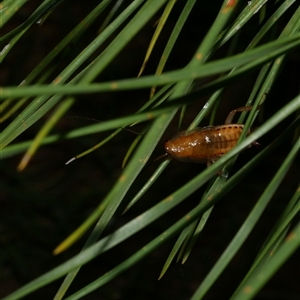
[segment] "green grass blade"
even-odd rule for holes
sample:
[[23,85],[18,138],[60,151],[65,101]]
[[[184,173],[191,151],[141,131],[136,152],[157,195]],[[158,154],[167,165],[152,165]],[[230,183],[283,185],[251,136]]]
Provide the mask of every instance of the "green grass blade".
[[[288,224],[286,223],[290,221],[291,217],[294,217],[294,212],[297,213],[299,208],[297,205],[299,201],[300,197],[300,188],[298,188],[295,193],[291,200],[283,212],[278,221],[270,233],[268,238],[266,240],[266,244],[272,245],[275,241],[274,239],[277,239],[276,234],[279,232],[283,231],[283,228],[286,228]],[[269,246],[264,246],[261,253],[260,254],[264,255],[263,251],[266,252],[266,250],[265,249]]]
[[[159,75],[160,74],[161,74],[168,59],[171,52],[180,33],[192,9],[195,3],[195,0],[188,0],[184,8],[183,9],[181,14],[177,21],[171,34],[168,41],[160,60],[156,71],[155,74]],[[150,99],[154,95],[156,87],[155,86],[151,88],[151,90]]]
[[[139,173],[147,162],[148,158],[150,157],[149,153],[151,153],[158,142],[165,128],[166,128],[173,117],[176,111],[168,113],[159,117],[153,124],[140,145],[140,146],[124,170],[119,179],[111,191],[103,201],[99,207],[95,212],[100,211],[102,214],[96,226],[85,244],[84,250],[95,243],[111,219],[124,197],[130,187]],[[70,245],[74,240],[78,239],[78,233],[82,234],[82,230],[87,228],[86,224],[91,224],[91,218],[88,218],[71,236],[55,249],[56,253],[59,252]],[[61,288],[65,292],[74,279],[80,268],[72,270],[65,279]],[[105,208],[103,212],[99,209],[104,206]],[[163,129],[158,132],[157,128]],[[58,293],[60,294],[60,289]],[[93,215],[94,218],[95,213]]]
[[5,24],[27,1],[28,0],[16,0],[10,1],[12,0],[8,0],[6,1],[2,1],[2,2],[0,6],[0,20],[1,27],[0,25],[1,29]]
[[51,131],[58,121],[73,104],[75,100],[72,96],[61,103],[53,113],[51,117],[47,120],[39,131],[35,138],[26,152],[17,168],[18,168],[18,171],[23,171],[26,167],[40,146],[40,145],[42,141],[48,134]]
[[60,55],[61,59],[65,58],[72,48],[67,48],[68,45],[73,44],[77,44],[83,36],[87,30],[97,19],[112,0],[104,0],[87,15],[71,32],[64,37],[62,41],[58,43],[52,51],[40,62],[24,80],[24,84],[27,85],[35,79],[44,71],[47,66],[52,64],[55,58],[56,58]]
[[[185,245],[182,246],[181,253],[179,256],[182,257],[182,261],[184,262],[187,258],[196,240],[206,221],[206,216],[202,216],[205,218],[199,223],[199,227],[200,226],[198,231],[196,231],[196,227],[191,229],[191,231],[189,235],[191,238],[185,240]],[[250,125],[253,121],[253,117],[255,113],[255,108],[251,113],[245,126],[245,133],[247,132]],[[251,103],[256,93],[255,91],[250,97],[250,98],[247,103]],[[217,185],[211,189],[210,193],[213,193],[215,188],[215,190],[220,189],[220,186]],[[212,96],[216,97],[213,99],[216,100],[219,95],[220,95],[221,91],[220,90]],[[258,100],[260,100],[260,97],[265,93],[266,87],[258,96]],[[276,76],[276,72],[272,71],[274,72],[271,72],[272,76],[273,81],[275,76]],[[259,80],[263,80],[265,76],[265,75],[259,77]],[[192,126],[188,127],[191,129],[198,123],[194,124],[195,120]],[[260,102],[261,105],[261,102],[256,100],[256,108]],[[239,123],[243,123],[242,116],[239,120]],[[278,63],[278,65],[276,64],[277,70],[279,69],[280,63]],[[256,85],[259,86],[259,81],[257,81]],[[167,266],[171,263],[167,261]],[[265,82],[270,82],[270,80],[269,80]],[[197,226],[197,223],[195,223],[195,226]],[[255,44],[252,44],[252,48],[253,46]],[[231,73],[235,71],[234,69]],[[242,140],[243,136],[241,136]],[[165,269],[164,272],[166,271]]]
[[[5,128],[1,134],[1,148],[2,148],[42,117],[47,112],[61,99],[61,95],[56,94],[56,95],[49,99],[48,96],[42,96],[38,97],[29,105],[24,109],[19,118],[14,120],[7,128]],[[82,53],[57,76],[52,85],[48,86],[47,89],[53,89],[56,85],[60,85],[68,80],[73,73],[87,60],[110,35],[135,11],[140,4],[142,0],[136,0],[127,7],[114,22],[103,31]],[[73,84],[82,77],[82,74],[78,74],[69,84],[69,85]],[[114,52],[119,51],[124,46],[121,42],[121,47],[117,47]],[[87,83],[87,77],[83,83]]]
[[[151,127],[150,131],[146,134],[134,156],[123,172],[116,184],[108,196],[105,198],[104,203],[108,203],[111,201],[118,201],[110,206],[110,211],[107,210],[108,215],[104,215],[104,220],[101,221],[101,224],[98,224],[97,229],[98,230],[97,237],[105,227],[108,221],[117,208],[118,204],[123,198],[126,192],[129,188],[131,184],[146,163],[151,153],[155,147],[161,136],[162,132],[158,136],[157,133],[156,128],[163,128],[167,126],[175,112],[163,115],[156,119]],[[72,234],[70,238],[69,238],[59,246],[56,248],[55,253],[58,253],[70,245],[70,242],[82,235],[87,229],[83,224],[79,229]],[[101,204],[96,211],[99,217],[102,213]],[[91,224],[88,218],[85,223]],[[84,228],[84,231],[81,230]]]
[[[84,82],[90,82],[96,78],[113,59],[137,33],[146,23],[161,7],[167,0],[153,0],[150,2],[146,2],[140,9],[136,14],[133,19],[129,21],[129,22],[122,32],[117,36],[106,49],[105,52],[96,59],[91,67],[87,72],[84,77]],[[144,1],[134,1],[139,5]],[[137,9],[136,8],[132,2],[133,9]]]
[[190,227],[192,225],[190,225],[185,228],[184,228],[174,245],[163,267],[158,279],[159,280],[162,278],[170,266],[176,255],[182,246],[189,233]]
[[152,185],[158,178],[162,173],[170,161],[167,160],[160,164],[160,165],[155,171],[152,175],[151,177],[146,183],[140,190],[133,198],[129,203],[124,211],[124,213],[130,209],[137,201],[141,199],[141,198]]
[[298,223],[290,233],[285,240],[273,257],[264,267],[264,268],[260,270],[258,274],[249,281],[246,288],[242,292],[241,294],[232,299],[236,299],[243,300],[252,299],[259,291],[269,280],[278,270],[291,256],[300,246],[300,224]]
[[[101,253],[114,245],[114,239],[109,236],[100,241],[96,244],[90,247],[63,264],[26,285],[5,298],[3,299],[7,300],[18,299],[34,290],[51,282],[64,275],[71,270],[89,261]],[[229,153],[209,168],[204,171],[181,189],[176,191],[176,195],[173,193],[173,201],[169,198],[159,204],[159,211],[163,213],[171,209],[176,201],[180,201],[180,198],[183,198],[190,194],[205,182],[219,170],[221,165],[232,155]],[[196,207],[188,216],[183,218],[179,223],[178,222],[149,245],[152,246],[144,249],[141,259],[148,254],[163,241],[172,236],[190,224],[200,215],[217,202],[220,195],[220,191],[214,195],[210,195],[213,199]],[[139,227],[143,228],[146,215],[141,218],[138,218],[132,221],[120,229],[119,228],[118,234],[113,232],[112,236],[118,240],[118,243],[127,238],[128,231],[132,234],[137,231]],[[151,223],[156,218],[161,215],[157,216],[158,211],[157,211],[156,207],[149,211],[148,219]],[[284,118],[288,116],[285,114],[293,108],[293,103],[290,103],[285,109],[280,111],[279,115]],[[273,122],[274,117],[273,117],[263,125],[269,127]],[[294,123],[293,128],[291,125],[290,131],[300,124],[298,119],[298,123]],[[283,133],[281,139],[287,138],[287,134]],[[270,149],[276,146],[276,142],[270,145]],[[237,146],[238,150],[242,150],[241,145]],[[109,276],[116,276],[113,271]],[[241,178],[237,172],[236,179]],[[261,134],[265,131],[261,129]],[[175,201],[175,195],[177,200]],[[126,265],[126,268],[130,266]]]
[[[77,129],[70,131],[64,135],[59,134],[55,134],[47,137],[43,140],[42,144],[46,144],[56,142],[62,138],[67,139],[77,138],[83,136],[95,133],[128,126],[133,123],[147,121],[152,120],[157,117],[164,113],[168,112],[176,107],[174,104],[174,107],[169,107],[161,109],[157,109],[150,114],[149,112],[143,112],[138,114],[110,120]],[[19,153],[24,151],[30,145],[32,141],[29,141],[9,146],[1,151],[2,159]]]
[[3,113],[8,106],[9,108],[9,110],[2,115],[0,119],[0,123],[2,123],[10,117],[15,113],[25,104],[28,99],[29,98],[24,98],[20,99],[11,107],[9,107],[11,103],[12,105],[13,100],[12,98],[8,99],[2,103],[1,103],[0,107],[0,111]]
[[253,264],[245,277],[235,292],[233,296],[234,297],[241,295],[246,288],[249,282],[255,278],[260,271],[260,270],[264,268],[267,263],[272,259],[273,254],[277,252],[279,246],[281,246],[284,239],[293,219],[299,214],[300,206],[299,207],[300,193],[298,189],[291,200],[283,213],[270,233],[265,243]]
[[[141,165],[138,164],[134,163],[128,165],[121,177],[130,183],[130,184],[124,184],[124,190],[119,188],[118,184],[113,188],[110,194],[105,201],[109,201],[112,196],[114,199],[109,210],[107,209],[102,216],[100,222],[102,225],[98,227],[96,236],[99,236],[114,213],[133,180],[141,169]],[[166,128],[176,111],[174,111],[166,115],[160,116],[154,123],[148,134],[149,140],[145,137],[138,150],[136,155],[139,157],[136,161],[142,161],[146,164],[146,160],[149,156],[163,133],[161,130],[152,133],[151,130],[157,126],[157,128]],[[231,11],[230,9],[224,13],[221,8],[220,18],[218,20],[212,27],[197,51],[204,54],[200,56],[196,54],[193,60],[189,63],[188,70],[191,66],[200,65],[198,64],[204,60],[204,57],[209,50],[208,47],[208,43],[213,40],[217,36],[229,17]],[[183,82],[177,85],[171,98],[174,98],[185,93],[190,84],[189,82]],[[93,69],[98,69],[97,64],[95,64]],[[148,9],[147,5],[142,8],[144,9]],[[126,170],[129,170],[129,177]],[[133,30],[130,26],[128,30]],[[120,195],[120,199],[116,196],[116,195]],[[138,154],[141,150],[142,155]],[[138,17],[141,18],[141,12]],[[143,152],[147,153],[149,155],[145,155]],[[156,5],[153,9],[157,9]],[[93,71],[92,74],[96,75]],[[226,2],[223,6],[226,6]]]
[[[158,246],[158,244],[162,242],[162,237],[164,237],[163,241],[164,240],[171,237],[171,233],[175,232],[171,229],[181,227],[184,219],[172,226],[169,230],[169,236],[165,231],[162,235],[155,239],[146,246],[141,249],[141,250],[137,252],[128,259],[112,270],[107,274],[101,277],[68,298],[69,300],[78,299],[83,296],[93,291],[111,280],[134,264],[136,264],[140,259],[144,258],[147,254]],[[192,213],[188,215],[190,216],[189,220],[193,220]],[[297,245],[299,245],[299,241],[297,241]],[[293,252],[296,246],[294,245]],[[195,299],[199,299],[197,296]],[[192,210],[196,211],[197,209]]]
[[142,133],[138,135],[134,140],[128,149],[126,153],[122,162],[122,169],[124,168],[128,161],[134,151],[135,147],[136,148],[143,136],[143,133]]
[[[79,23],[69,35],[62,39],[58,56],[56,50],[51,47],[52,43],[44,44],[46,53],[45,58],[41,57],[44,52],[39,52],[36,58],[32,56],[33,51],[24,51],[24,66],[21,57],[14,61],[11,68],[4,64],[4,78],[7,84],[0,88],[1,119],[6,127],[1,133],[1,159],[26,151],[30,147],[37,147],[31,136],[36,136],[41,146],[60,142],[70,138],[83,137],[82,142],[89,142],[92,137],[87,135],[107,130],[117,130],[99,144],[108,141],[120,128],[143,122],[148,122],[139,126],[145,128],[146,132],[121,175],[105,196],[98,197],[97,203],[89,218],[79,213],[83,223],[70,238],[69,245],[78,239],[91,226],[95,226],[80,253],[72,257],[72,251],[63,255],[70,257],[67,261],[61,257],[63,263],[55,268],[39,269],[37,274],[44,274],[38,278],[24,269],[23,264],[33,265],[35,261],[24,261],[18,264],[16,271],[24,272],[26,282],[31,281],[4,299],[34,298],[33,291],[56,293],[55,300],[62,299],[80,270],[83,274],[93,268],[93,260],[97,257],[102,258],[109,257],[122,248],[122,242],[136,241],[137,235],[145,233],[153,226],[161,226],[157,234],[146,241],[143,248],[137,247],[131,248],[121,264],[114,263],[110,268],[90,277],[82,285],[79,275],[73,285],[73,294],[67,299],[89,298],[91,292],[109,282],[108,289],[113,284],[124,278],[124,271],[132,273],[131,268],[171,238],[178,238],[166,262],[161,275],[167,270],[176,254],[184,262],[189,256],[197,239],[201,240],[204,226],[209,230],[210,222],[206,222],[214,205],[219,201],[228,201],[231,206],[233,199],[226,194],[234,187],[242,187],[249,172],[266,168],[271,155],[277,155],[279,148],[284,146],[290,153],[288,157],[283,157],[280,161],[290,160],[287,164],[279,165],[277,176],[272,175],[265,185],[261,200],[267,202],[289,167],[295,167],[291,160],[300,149],[292,148],[299,144],[300,97],[295,86],[288,87],[284,84],[279,87],[274,85],[276,78],[280,84],[289,69],[290,84],[295,83],[293,76],[296,51],[300,48],[300,8],[296,0],[279,0],[275,1],[255,0],[248,3],[224,0],[221,8],[210,6],[204,1],[189,0],[184,2],[177,1],[167,24],[172,30],[163,30],[165,41],[157,40],[160,48],[167,42],[164,53],[175,59],[180,54],[185,61],[191,61],[185,67],[176,70],[169,59],[168,72],[159,75],[153,74],[139,78],[130,78],[132,71],[123,67],[123,58],[131,55],[132,46],[142,46],[140,37],[151,30],[151,22],[162,14],[167,1],[151,0],[117,1],[103,0],[91,7],[78,11],[78,16],[83,13],[89,25],[94,21],[88,17],[93,15],[96,22],[88,31]],[[163,162],[134,198],[130,199],[132,192],[138,190],[141,182],[145,182],[145,172],[141,173],[164,131],[173,119],[172,126],[179,119],[179,113],[186,109],[186,119],[199,113],[188,129],[196,127],[205,115],[214,111],[217,118],[227,112],[232,108],[241,106],[241,96],[246,98],[249,91],[247,104],[252,106],[251,112],[241,114],[239,122],[245,125],[244,129],[250,128],[260,109],[260,127],[240,141],[233,149],[213,164],[186,183],[170,186],[169,196],[158,196],[154,206],[145,208],[141,202],[137,207],[138,217],[133,211],[124,218],[131,218],[111,232],[109,225],[116,225],[114,221],[124,204],[129,203],[127,209],[139,200],[151,197],[150,187],[156,182],[152,189],[164,184],[164,176],[160,176],[170,161]],[[258,253],[251,252],[251,257],[256,257],[244,278],[239,279],[240,286],[235,288],[234,299],[253,298],[267,281],[294,250],[283,251],[277,260],[272,259],[286,246],[285,238],[294,226],[300,208],[299,207],[299,187],[266,239]],[[60,13],[56,6],[63,2],[65,8],[70,4],[66,0],[44,0],[37,6],[29,1],[24,8],[33,8],[31,22],[9,32],[11,26],[20,20],[21,9],[13,16],[13,12],[4,20],[6,25],[3,48],[0,57],[10,63],[12,58],[17,55],[19,48],[13,46],[18,41],[20,46],[27,46],[26,40],[38,39],[33,45],[40,41],[42,36],[34,35],[37,26],[32,18],[41,8],[51,4],[38,19],[44,21],[51,12],[51,18]],[[101,119],[108,119],[103,122],[91,125],[62,132],[59,130],[69,121],[65,120],[56,129],[57,134],[47,135],[67,109],[56,110],[75,94],[78,107],[73,107],[74,111],[82,107],[89,115],[90,104],[100,106]],[[242,150],[254,141],[260,142],[264,145],[255,152],[258,154],[231,175],[231,167]],[[192,204],[187,200],[206,186],[205,192],[199,196],[199,202],[187,215],[180,214],[179,219],[169,226],[164,220],[175,210],[180,213],[180,207]],[[120,9],[105,29],[99,33],[96,29],[104,22],[103,14],[97,19],[96,14],[105,11],[108,16],[121,1]],[[137,111],[126,106],[126,115],[118,108],[129,103],[122,90],[133,91],[132,102],[137,93],[142,96],[132,103],[136,107],[142,107]],[[15,159],[4,161],[5,181],[12,176],[22,178],[27,174],[15,174],[10,165]],[[181,35],[175,44],[179,32],[191,34],[190,46],[197,49],[193,55],[180,42],[187,38]],[[206,288],[214,295],[214,290],[209,288],[214,282],[222,285],[222,271],[226,264],[216,272]],[[149,90],[155,86],[160,87],[154,97],[148,101],[144,100],[145,89]],[[64,236],[63,230],[72,231],[77,225],[68,224],[64,229],[56,221],[54,225],[59,230],[60,236]],[[53,285],[45,286],[61,277],[63,282],[60,288],[53,291]],[[106,94],[118,92],[118,97],[107,95],[115,100],[106,107]],[[108,165],[102,155],[95,154],[107,168],[113,168],[114,162]],[[233,83],[238,92],[231,97],[229,89],[233,88],[229,83]],[[34,224],[36,218],[24,220],[20,217],[21,223]],[[52,20],[47,20],[46,24],[38,29],[52,28]],[[15,3],[11,0],[3,0],[2,4],[4,8]],[[23,80],[19,86],[11,86],[20,75]],[[5,191],[12,192],[15,197],[20,191],[10,190],[9,185],[5,185]],[[84,172],[85,166],[76,172],[71,176],[81,176]],[[12,212],[16,218],[21,207],[14,206]],[[261,71],[253,85],[252,73]],[[193,254],[199,256],[200,261],[206,259],[201,251]],[[31,62],[35,64],[27,74],[23,74]],[[48,124],[44,121],[52,114],[54,120]],[[106,287],[98,293],[103,298],[107,292]],[[102,182],[95,188],[101,188],[101,194],[108,185],[102,186]],[[32,235],[43,228],[36,226],[34,232],[27,231]],[[268,120],[263,120],[263,109],[267,112]],[[70,42],[81,42],[72,49]],[[222,177],[216,175],[221,169],[225,170]],[[220,237],[216,236],[212,244],[219,243]],[[123,69],[120,74],[115,72],[114,67]],[[178,288],[186,288],[183,280]],[[97,198],[96,189],[89,189]],[[52,83],[48,84],[49,78],[56,78]],[[290,142],[292,133],[295,137],[291,145]],[[22,247],[16,253],[22,256]],[[93,93],[99,93],[100,97],[93,97]],[[126,152],[122,145],[117,149]],[[237,250],[238,242],[230,255]],[[195,26],[189,31],[185,31],[189,26]],[[284,133],[273,128],[283,128]],[[103,149],[105,153],[113,154],[107,149]],[[0,14],[6,13],[2,9],[0,4]],[[232,37],[229,45],[223,45]],[[140,53],[134,58],[141,60]],[[278,89],[283,92],[279,99]],[[16,72],[21,63],[21,72]],[[97,172],[106,172],[101,167]],[[47,176],[46,185],[51,184]],[[66,210],[64,214],[70,214],[71,210]],[[25,184],[31,181],[27,176]],[[73,211],[80,204],[76,202]],[[258,277],[261,270],[264,277]],[[33,124],[28,132],[23,132]],[[102,234],[109,230],[108,236]],[[79,103],[79,99],[88,100]],[[69,172],[69,168],[60,173]],[[223,250],[219,249],[221,258]],[[77,169],[76,164],[70,167]],[[84,269],[80,268],[89,262]],[[114,175],[116,170],[110,169]],[[65,187],[64,181],[59,182]],[[154,71],[156,66],[150,66]],[[41,261],[40,255],[36,260]],[[220,97],[225,90],[224,97]],[[37,132],[41,127],[43,131]],[[47,66],[42,66],[45,61]],[[16,139],[16,144],[11,143]],[[260,105],[266,101],[266,105]],[[203,34],[205,38],[201,41]]]
[[176,2],[176,0],[169,0],[167,4],[163,13],[158,22],[158,24],[151,40],[144,59],[143,63],[139,72],[138,77],[142,74],[144,70],[152,52],[156,42],[173,8]]
[[42,3],[33,13],[26,21],[16,28],[12,30],[1,38],[1,43],[8,43],[1,52],[0,58],[0,62],[2,62],[6,56],[13,47],[17,42],[30,27],[37,22],[48,12],[53,9],[65,0],[44,0]]
[[104,145],[117,135],[118,133],[122,132],[123,129],[121,128],[119,128],[109,135],[103,140],[89,149],[73,157],[66,162],[67,165],[75,160],[80,158],[98,149],[102,146]]
[[194,294],[191,300],[202,299],[208,290],[228,264],[237,252],[246,239],[249,235],[265,209],[272,197],[282,181],[285,175],[292,163],[300,148],[300,140],[296,143],[293,149],[288,156],[270,183],[268,187],[264,192],[251,212],[231,242],[221,256],[218,261],[212,269]]
[[184,264],[188,258],[194,245],[199,237],[199,236],[207,222],[211,213],[212,213],[213,207],[211,207],[211,208],[207,210],[195,225],[196,225],[196,227],[194,231],[193,229],[193,234],[187,244],[186,247],[184,247],[183,255],[180,257],[182,261],[182,264]]
[[[155,107],[159,105],[159,103],[163,103],[171,94],[173,89],[169,90],[171,86],[165,86],[151,99],[138,110],[138,112],[140,112],[144,111],[147,107],[151,107],[155,101],[161,97],[161,98],[158,103],[157,103],[153,106]],[[122,131],[123,126],[122,128],[118,128],[115,132],[109,135],[109,136],[99,143],[95,145],[91,148],[78,155],[77,155],[68,161],[67,164],[94,151],[103,145],[111,139],[117,134]],[[130,124],[130,126],[134,126],[137,122],[133,123],[135,124]]]
[[113,7],[106,16],[98,31],[98,33],[102,32],[106,26],[110,23],[114,16],[117,11],[124,1],[125,0],[117,0]]
[[45,87],[41,86],[23,87],[22,86],[17,89],[11,88],[1,88],[1,100],[10,97],[31,96],[43,94],[48,95],[54,94],[61,95],[67,94],[90,93],[109,91],[114,91],[145,88],[150,87],[153,85],[163,85],[179,81],[190,80],[207,77],[231,70],[234,67],[240,66],[247,66],[247,69],[260,66],[288,51],[294,50],[300,47],[300,34],[298,33],[292,36],[274,41],[254,49],[245,53],[235,55],[232,57],[218,60],[218,61],[206,63],[200,67],[191,67],[178,71],[167,72],[160,76],[146,76],[136,79],[128,79],[111,82],[95,84],[83,85],[79,84],[75,86],[67,85]]
[[250,20],[268,1],[266,0],[256,0],[258,1],[254,1],[248,2],[248,6],[246,4],[244,9],[236,19],[234,23],[230,28],[223,32],[223,35],[219,38],[223,40],[219,44],[221,45],[225,44],[228,40]]
[[249,44],[248,49],[253,47],[258,44],[261,39],[271,30],[276,23],[284,14],[295,2],[295,0],[290,0],[292,1],[284,1],[278,8],[269,18],[262,26],[262,27],[251,42],[250,41],[250,46]]
[[[100,226],[94,230],[86,244],[87,245],[91,245],[99,236],[106,226],[116,210],[125,194],[132,182],[131,180],[131,176],[129,176],[129,184],[124,185],[124,193],[122,187],[120,190],[117,185],[111,190],[111,195],[115,196],[111,202],[109,208],[105,210],[99,222]],[[215,23],[199,48],[198,53],[190,63],[188,67],[189,68],[194,65],[198,65],[204,60],[204,56],[209,49],[209,43],[219,32],[224,25],[226,21],[230,14],[230,9],[226,14],[221,14],[223,18],[219,18],[219,21]],[[177,85],[171,98],[174,98],[179,96],[186,92],[191,84],[191,83],[187,81],[181,83]],[[149,143],[146,150],[153,149],[152,146],[158,142],[157,137],[161,136],[162,132],[157,130],[153,132],[156,139],[156,143]],[[168,118],[164,120],[168,122],[162,122],[158,128],[165,128],[171,120],[175,112],[174,110],[173,114],[169,114]],[[158,123],[163,120],[166,116],[162,116],[154,123]],[[67,277],[66,279],[70,282],[75,278],[70,274],[70,278]],[[143,144],[147,143],[145,138],[139,149],[143,149]],[[134,167],[134,163],[132,163],[132,169],[138,168],[141,170],[140,166]],[[131,162],[126,168],[130,170],[131,166]],[[139,161],[143,161],[143,157],[150,157],[148,156],[141,156],[142,160],[140,158]],[[106,199],[110,202],[110,194]],[[99,69],[97,65],[95,65],[94,69]],[[117,189],[116,195],[114,195],[114,190]],[[92,78],[96,74],[92,72]],[[149,132],[147,136],[151,136]],[[133,173],[133,177],[137,176]],[[127,176],[122,177],[127,179]],[[200,55],[199,57],[199,53],[203,53]],[[137,153],[140,151],[138,149]]]

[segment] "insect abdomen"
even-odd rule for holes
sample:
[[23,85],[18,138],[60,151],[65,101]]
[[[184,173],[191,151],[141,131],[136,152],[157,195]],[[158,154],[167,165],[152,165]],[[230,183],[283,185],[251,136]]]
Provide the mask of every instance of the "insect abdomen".
[[231,125],[213,126],[202,128],[198,128],[194,130],[182,132],[166,143],[165,146],[166,151],[175,159],[180,161],[204,163],[205,162],[211,162],[217,159],[229,151],[235,146],[240,135],[243,129],[243,125],[239,124],[229,124]]
[[[243,129],[243,125],[235,124],[230,125],[216,126],[204,135],[207,143],[199,147],[200,148],[204,147],[206,151],[205,156],[208,161],[212,160],[212,161],[217,159],[225,154],[231,150],[236,144],[240,136]],[[195,150],[195,157],[197,157],[198,148],[196,145]],[[199,151],[202,152],[204,151]]]

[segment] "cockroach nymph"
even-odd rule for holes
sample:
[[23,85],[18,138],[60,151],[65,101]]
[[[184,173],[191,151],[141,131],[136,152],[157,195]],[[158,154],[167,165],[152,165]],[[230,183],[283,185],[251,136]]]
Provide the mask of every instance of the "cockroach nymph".
[[[166,156],[182,162],[207,163],[209,165],[231,150],[236,144],[243,130],[244,126],[243,124],[231,124],[233,118],[236,112],[247,111],[251,110],[253,107],[241,107],[230,112],[226,120],[224,125],[216,126],[209,126],[181,132],[177,134],[171,139],[166,142],[165,145]],[[253,142],[249,147],[253,145],[258,145],[258,142]],[[249,130],[248,134],[250,134]]]

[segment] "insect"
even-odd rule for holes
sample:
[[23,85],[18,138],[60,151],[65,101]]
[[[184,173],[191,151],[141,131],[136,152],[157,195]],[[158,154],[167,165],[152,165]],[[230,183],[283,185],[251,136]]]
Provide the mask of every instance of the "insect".
[[[226,117],[225,125],[215,126],[209,126],[181,132],[176,135],[165,143],[166,156],[173,158],[176,160],[184,162],[207,163],[208,167],[212,163],[231,150],[236,144],[243,130],[244,126],[243,124],[231,124],[233,118],[236,112],[247,111],[251,110],[253,107],[242,107],[231,111],[227,118]],[[258,145],[258,142],[253,142],[249,147],[253,145]],[[249,130],[248,134],[250,134]]]

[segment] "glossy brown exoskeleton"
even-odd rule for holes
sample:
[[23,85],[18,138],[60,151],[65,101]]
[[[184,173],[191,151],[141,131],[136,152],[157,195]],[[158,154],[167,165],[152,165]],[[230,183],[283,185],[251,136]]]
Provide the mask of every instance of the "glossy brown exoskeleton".
[[[235,146],[243,130],[244,126],[243,124],[231,124],[234,114],[238,111],[246,111],[251,110],[252,107],[242,107],[230,112],[225,122],[225,125],[215,126],[209,126],[181,132],[176,135],[165,143],[165,148],[167,155],[179,161],[185,162],[206,163],[209,165],[228,152]],[[259,143],[255,142],[250,145],[256,145]]]

